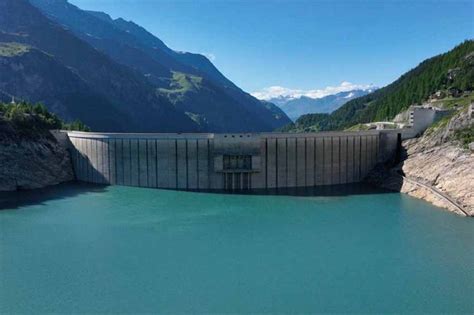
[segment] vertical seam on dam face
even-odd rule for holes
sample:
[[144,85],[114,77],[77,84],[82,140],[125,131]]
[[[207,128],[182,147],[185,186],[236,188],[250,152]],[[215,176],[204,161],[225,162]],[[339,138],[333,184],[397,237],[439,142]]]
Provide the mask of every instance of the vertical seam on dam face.
[[200,178],[199,161],[199,142],[200,141],[196,140],[196,166],[197,174],[196,172],[197,180],[197,188],[199,191],[200,187]]
[[362,137],[360,137],[359,140],[359,165],[358,176],[358,180],[360,180],[362,175],[361,170],[362,172],[362,162],[363,164],[362,157]]
[[107,147],[107,166],[108,170],[109,178],[106,178],[106,182],[110,184],[111,184],[110,179],[111,175],[110,158],[110,140],[108,139],[106,139]]
[[174,148],[175,150],[174,154],[175,160],[175,188],[178,189],[178,144],[177,138],[174,143],[175,147]]
[[286,154],[285,161],[285,186],[288,187],[288,176],[289,178],[288,169],[288,138],[285,138],[285,156]]
[[268,188],[268,140],[269,139],[265,138],[265,188]]
[[148,147],[148,142],[149,141],[145,140],[145,150],[146,154],[145,158],[146,162],[146,180],[147,186],[145,187],[150,187],[149,180],[149,168],[148,157],[150,153],[149,154]]
[[93,153],[94,157],[92,165],[93,167],[92,176],[92,180],[94,183],[98,183],[97,169],[98,167],[98,152],[97,147],[98,141],[95,141],[91,142],[91,149]]
[[313,182],[315,186],[317,182],[316,173],[317,170],[316,169],[317,166],[316,161],[316,157],[317,147],[316,138],[313,138],[313,147],[314,145],[313,154]]
[[346,154],[345,158],[346,162],[346,182],[349,182],[349,175],[348,171],[349,167],[348,168],[349,164],[349,160],[348,156],[349,156],[348,150],[349,146],[349,139],[350,138],[346,137]]
[[321,176],[321,181],[323,185],[326,184],[325,177],[325,143],[325,139],[323,136],[322,141],[322,166],[321,171],[322,169]]
[[335,163],[333,164],[337,163],[337,165],[333,165],[333,170],[334,168],[335,175],[332,176],[336,178],[338,185],[341,181],[341,161],[340,156],[341,158],[341,151],[340,153],[341,147],[341,141],[340,137],[337,137],[336,140],[336,144],[335,148],[337,148],[337,152],[335,155]]
[[185,140],[185,156],[186,164],[185,162],[186,168],[186,189],[189,189],[189,165],[188,148],[188,140]]
[[129,140],[128,143],[128,153],[129,157],[128,172],[128,176],[127,183],[128,181],[129,185],[132,185],[132,140]]
[[122,169],[121,176],[121,181],[122,185],[125,185],[125,164],[123,163],[124,155],[124,141],[125,140],[121,139],[121,153],[122,163],[118,163],[121,164],[121,171]]
[[[331,151],[330,149],[331,155],[331,172],[329,173],[330,178],[335,178],[334,173],[334,137],[331,137]],[[332,179],[331,181],[331,185],[333,183]]]
[[86,151],[88,163],[87,168],[88,166],[88,172],[87,177],[89,180],[89,181],[93,182],[93,178],[92,173],[93,172],[92,159],[89,157],[92,157],[91,146],[91,140],[88,139],[86,143]]
[[158,160],[159,162],[158,155],[158,148],[157,141],[155,138],[154,142],[155,146],[155,180],[156,184],[155,187],[159,187],[159,172],[158,174],[159,165]]
[[305,169],[304,176],[304,185],[307,186],[308,184],[308,175],[306,171],[308,168],[307,159],[309,158],[306,155],[307,149],[308,151],[306,140],[306,138],[304,138],[304,171]]
[[211,155],[210,150],[211,152],[210,145],[210,141],[211,140],[207,139],[207,166],[208,164],[207,171],[207,181],[208,185],[207,189],[211,189],[211,166],[212,168],[211,159]]
[[[211,189],[266,189],[277,189],[289,187],[309,187],[322,185],[341,184],[361,181],[376,164],[390,157],[396,146],[395,136],[373,131],[356,133],[330,132],[299,135],[295,134],[263,134],[237,135],[189,134],[110,134],[69,132],[71,148],[71,161],[78,180],[97,183],[135,186],[194,190]],[[223,169],[223,156],[231,157],[235,161],[251,160],[248,171],[238,162],[235,169]]]
[[299,139],[295,139],[295,171],[295,186],[299,185],[298,184],[298,142],[297,140]]
[[141,170],[140,163],[141,159],[140,148],[140,140],[138,139],[136,139],[137,147],[137,180],[138,186],[140,186],[142,185],[141,180]]
[[276,179],[275,178],[276,185],[275,185],[278,190],[279,186],[279,172],[278,153],[278,139],[276,139],[275,144],[275,158],[276,162],[275,165],[276,165],[275,169]]

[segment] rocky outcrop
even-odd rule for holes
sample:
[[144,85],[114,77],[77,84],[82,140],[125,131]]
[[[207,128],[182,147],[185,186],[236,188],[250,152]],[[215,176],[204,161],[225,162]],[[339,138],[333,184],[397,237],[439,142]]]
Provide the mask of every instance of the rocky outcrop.
[[432,203],[437,206],[444,208],[461,215],[474,216],[474,155],[472,151],[461,144],[455,137],[457,131],[470,127],[474,123],[465,109],[452,117],[447,123],[441,123],[427,130],[420,138],[412,139],[402,142],[405,153],[403,161],[393,168],[382,171],[383,167],[379,167],[376,171],[369,176],[369,181],[374,182],[383,187],[400,191]]
[[[408,157],[404,162],[401,169],[408,180],[404,180],[402,185],[400,191],[421,199],[425,199],[437,206],[442,207],[459,214],[467,214],[474,217],[474,156],[471,152],[460,147],[454,144],[446,143],[421,152],[416,152],[416,143],[406,143],[405,145],[408,149]],[[464,211],[455,206],[449,199],[460,206]],[[441,194],[435,193],[429,188],[433,188]],[[448,198],[440,198],[439,194],[446,196]],[[415,184],[420,183],[426,186]]]
[[0,119],[0,191],[11,191],[25,189],[34,189],[57,184],[64,182],[73,180],[74,176],[71,162],[69,154],[65,147],[55,137],[50,134],[40,134],[33,137],[21,135],[17,132],[6,122]]

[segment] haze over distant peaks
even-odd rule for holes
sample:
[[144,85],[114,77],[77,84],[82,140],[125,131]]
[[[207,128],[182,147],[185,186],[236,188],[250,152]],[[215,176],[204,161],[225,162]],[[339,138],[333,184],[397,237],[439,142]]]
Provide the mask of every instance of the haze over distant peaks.
[[330,95],[334,95],[341,92],[349,92],[355,90],[372,91],[378,88],[372,84],[355,84],[347,81],[343,81],[339,86],[328,86],[324,88],[320,89],[312,89],[308,90],[300,89],[295,89],[279,86],[271,86],[255,92],[251,93],[254,97],[259,99],[268,101],[272,99],[280,99],[287,100],[299,98],[303,96],[310,98],[316,99],[324,97]]
[[368,94],[377,89],[373,84],[361,85],[344,81],[338,86],[331,86],[321,89],[308,90],[298,89],[292,89],[279,86],[272,86],[253,93],[251,94],[256,98],[273,103],[280,107],[293,121],[302,115],[312,113],[329,113],[337,109],[352,99]]

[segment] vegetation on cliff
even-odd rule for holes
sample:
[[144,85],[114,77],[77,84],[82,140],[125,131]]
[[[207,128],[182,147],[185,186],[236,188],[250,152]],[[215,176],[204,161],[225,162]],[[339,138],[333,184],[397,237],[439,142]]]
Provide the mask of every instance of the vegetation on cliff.
[[8,104],[0,103],[0,121],[3,121],[4,128],[1,129],[6,133],[9,128],[10,133],[16,132],[19,136],[24,136],[47,135],[49,130],[58,129],[85,131],[90,131],[90,129],[79,120],[74,121],[70,123],[66,123],[63,121],[56,115],[48,111],[46,107],[42,104],[32,104],[21,102],[22,103]]
[[420,104],[438,91],[474,91],[474,40],[467,40],[450,51],[426,60],[413,69],[402,75],[398,80],[387,86],[365,96],[350,101],[334,112],[326,117],[322,117],[318,114],[308,115],[313,117],[303,117],[284,129],[293,131],[308,130],[336,130],[345,129],[358,124],[376,121],[382,121],[391,119],[400,112],[415,104]]
[[471,125],[471,126],[455,131],[454,135],[454,139],[460,142],[464,148],[468,149],[469,144],[474,142],[474,125]]

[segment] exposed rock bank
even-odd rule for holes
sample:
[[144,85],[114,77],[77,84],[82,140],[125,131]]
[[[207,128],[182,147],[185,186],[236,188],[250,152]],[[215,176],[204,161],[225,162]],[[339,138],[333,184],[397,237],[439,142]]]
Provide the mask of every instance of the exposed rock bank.
[[474,153],[456,139],[456,133],[473,125],[473,120],[470,116],[469,111],[466,109],[453,117],[446,123],[442,122],[426,131],[420,138],[407,140],[402,143],[405,152],[404,159],[400,164],[390,169],[379,168],[369,176],[368,180],[386,188],[397,190],[427,201],[437,206],[444,208],[461,215],[474,216]]
[[0,191],[11,191],[23,189],[34,189],[57,184],[64,182],[74,180],[73,170],[68,151],[56,139],[53,135],[49,133],[39,134],[32,137],[23,135],[19,133],[6,121],[0,118]]

